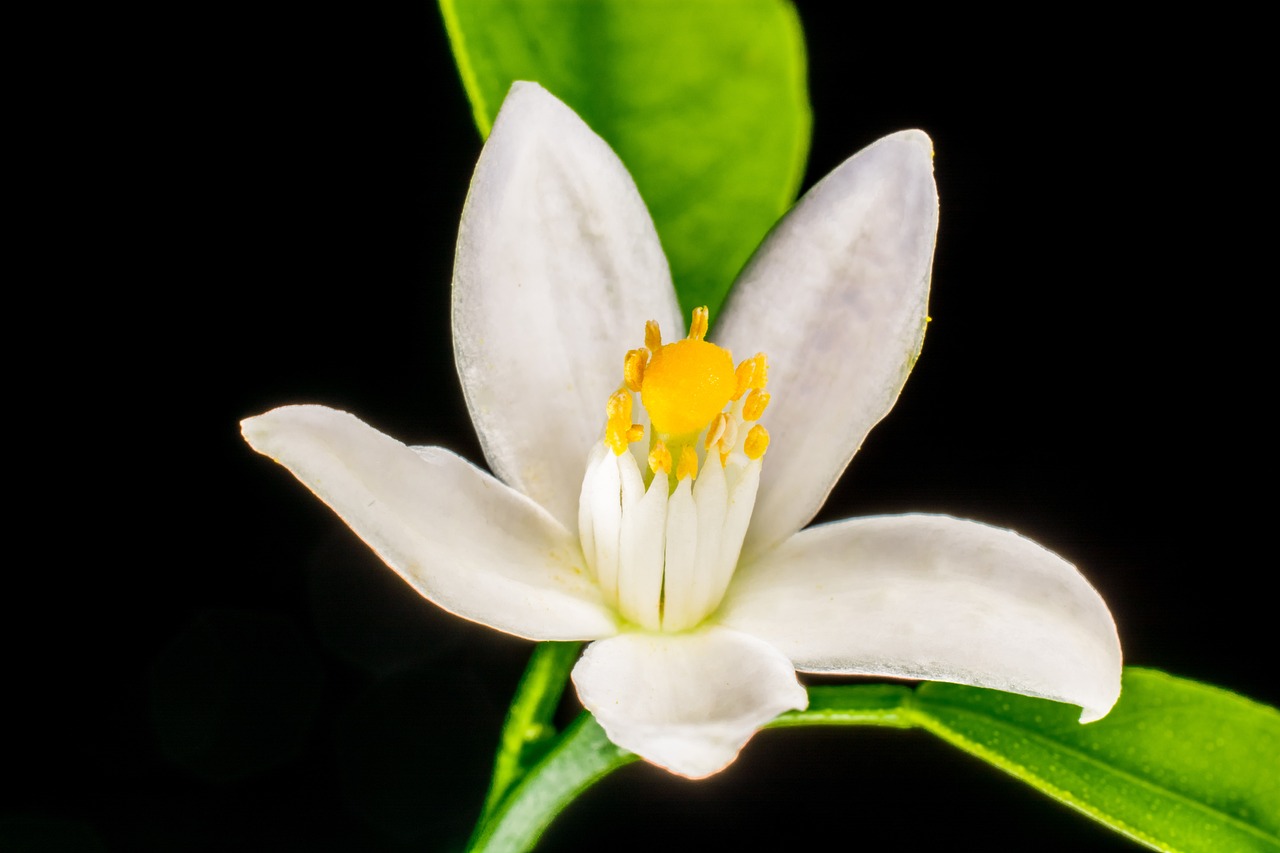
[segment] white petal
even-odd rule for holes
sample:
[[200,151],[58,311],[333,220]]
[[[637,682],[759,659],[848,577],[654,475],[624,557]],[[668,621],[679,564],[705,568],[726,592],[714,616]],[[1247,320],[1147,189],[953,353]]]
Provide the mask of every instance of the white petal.
[[792,666],[777,650],[752,637],[715,627],[688,634],[625,634],[590,645],[572,673],[580,701],[595,716],[612,742],[676,774],[699,779],[725,768],[760,726],[787,710],[807,707],[807,693],[797,682]]
[[852,157],[816,185],[774,229],[740,276],[711,338],[741,358],[762,350],[768,357],[771,404],[763,421],[772,435],[747,544],[746,554],[758,553],[790,535],[811,520],[873,425],[887,413],[897,398],[922,343],[938,212],[929,138],[919,131],[906,131],[882,139]]
[[587,574],[579,545],[566,529],[536,504],[454,454],[439,448],[410,448],[373,429],[350,414],[318,406],[290,406],[242,421],[243,436],[254,449],[285,466],[332,509],[391,567],[424,596],[452,613],[514,635],[539,640],[592,639],[616,633],[616,620]]
[[910,515],[852,519],[803,531],[755,563],[740,567],[716,621],[765,639],[791,658],[798,670],[888,676],[954,682],[1042,697],[1083,706],[1082,722],[1105,716],[1119,696],[1121,653],[1114,622],[1103,600],[1071,564],[1035,543],[1010,531],[943,516]]
[[587,456],[603,425],[608,395],[620,385],[626,350],[642,346],[646,320],[659,320],[666,335],[683,329],[666,261],[650,218],[629,174],[613,152],[568,108],[535,84],[516,83],[507,97],[479,160],[462,216],[453,279],[453,320],[455,357],[467,403],[490,466],[500,479],[537,501],[570,529],[577,525],[577,499]]

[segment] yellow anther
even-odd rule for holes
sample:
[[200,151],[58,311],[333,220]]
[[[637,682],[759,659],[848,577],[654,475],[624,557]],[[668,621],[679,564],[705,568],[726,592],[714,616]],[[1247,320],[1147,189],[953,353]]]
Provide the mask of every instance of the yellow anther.
[[662,345],[660,328],[658,323],[653,320],[646,321],[645,332],[645,346],[651,352],[656,352]]
[[660,472],[667,474],[671,473],[673,462],[672,456],[665,444],[660,440],[656,440],[651,449],[648,458],[648,462],[650,469],[655,475]]
[[676,470],[676,474],[678,481],[697,477],[698,464],[696,452],[689,446],[687,445],[682,448],[679,462]]
[[625,452],[630,439],[629,434],[633,425],[631,421],[632,403],[632,397],[630,392],[623,387],[609,397],[606,407],[607,419],[605,441],[617,456]]
[[701,341],[705,338],[709,325],[709,310],[705,305],[694,309],[692,316],[688,339],[695,341]]
[[736,400],[750,390],[762,390],[767,384],[767,360],[764,353],[758,353],[739,364],[735,373],[736,387],[732,399]]
[[754,388],[747,396],[742,409],[742,418],[747,421],[757,421],[763,414],[771,398],[768,393]]
[[627,449],[628,445],[625,432],[620,432],[610,427],[606,429],[606,443],[615,454],[617,456],[621,456]]
[[728,418],[723,412],[716,415],[708,426],[705,438],[704,447],[709,450],[717,444],[725,434],[728,424]]
[[650,355],[646,349],[629,350],[625,357],[624,368],[624,375],[626,387],[633,392],[639,392],[642,386],[644,369]]
[[751,460],[758,460],[764,455],[769,443],[769,434],[763,426],[757,424],[749,431],[744,442],[744,452]]
[[644,435],[644,429],[643,425],[637,424],[632,424],[626,432],[626,438],[629,443],[634,443],[643,439]]
[[633,403],[632,395],[624,388],[620,388],[609,397],[606,406],[606,414],[609,421],[624,420],[629,425],[631,421],[631,414]]
[[732,358],[728,351],[703,340],[684,339],[661,347],[653,353],[644,370],[641,399],[657,432],[668,435],[684,435],[702,430],[714,416],[722,411],[735,389],[735,377]]

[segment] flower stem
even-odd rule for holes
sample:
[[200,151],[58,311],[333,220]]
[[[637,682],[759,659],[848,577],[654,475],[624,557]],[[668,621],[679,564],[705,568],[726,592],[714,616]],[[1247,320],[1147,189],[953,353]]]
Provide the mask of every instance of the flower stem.
[[593,717],[584,711],[563,733],[538,764],[529,771],[490,818],[478,825],[468,848],[468,853],[524,853],[532,849],[554,817],[590,786],[616,769],[637,760],[636,756],[611,743]]
[[[550,744],[539,740],[539,760],[534,765],[502,763],[517,747],[508,747],[508,737],[520,703],[525,700],[525,689],[539,663],[537,651],[517,694],[503,734],[503,743],[486,807],[468,848],[469,853],[525,853],[530,852],[554,817],[584,791],[609,773],[638,759],[610,742],[594,718],[584,712]],[[787,712],[769,724],[769,728],[821,725],[869,725],[910,728],[917,725],[911,712],[914,690],[900,685],[868,684],[809,688],[810,702],[807,710]],[[518,772],[506,776],[499,794],[498,775],[507,765],[518,768]],[[571,654],[563,665],[566,676],[573,659]],[[512,733],[511,744],[516,744],[516,733]]]
[[552,720],[568,678],[581,646],[579,642],[544,642],[536,646],[515,693],[502,730],[491,783],[482,809],[478,827],[486,824],[509,791],[537,762],[551,745],[557,733]]

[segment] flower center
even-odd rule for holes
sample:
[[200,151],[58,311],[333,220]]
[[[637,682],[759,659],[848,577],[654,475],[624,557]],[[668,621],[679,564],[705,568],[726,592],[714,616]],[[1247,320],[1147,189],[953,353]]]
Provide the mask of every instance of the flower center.
[[736,382],[732,358],[729,352],[704,340],[685,339],[661,347],[651,355],[645,368],[641,391],[641,400],[656,431],[667,434],[686,434],[704,429],[714,416],[722,411],[733,395]]
[[[761,463],[770,438],[762,425],[744,426],[759,419],[768,405],[766,357],[760,353],[734,366],[730,352],[705,340],[709,317],[705,307],[694,310],[688,337],[663,346],[657,322],[646,324],[644,348],[628,351],[624,360],[622,385],[607,401],[604,437],[590,455],[580,500],[579,527],[583,550],[605,596],[625,618],[651,630],[682,631],[696,626],[718,607],[734,571],[755,501]],[[636,395],[651,427],[647,450],[631,447],[644,439],[646,425],[634,422]]]

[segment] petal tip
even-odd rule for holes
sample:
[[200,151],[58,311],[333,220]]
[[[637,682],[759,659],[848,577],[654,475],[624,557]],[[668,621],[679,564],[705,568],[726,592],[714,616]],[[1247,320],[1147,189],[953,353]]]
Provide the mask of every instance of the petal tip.
[[927,152],[932,156],[934,149],[931,137],[924,130],[912,128],[896,132],[885,137],[888,140],[893,140],[910,145]]
[[1079,723],[1084,724],[1092,723],[1102,719],[1110,713],[1118,702],[1122,692],[1121,681],[1121,674],[1117,666],[1117,672],[1105,691],[1096,702],[1082,703]]
[[272,438],[279,435],[282,427],[286,429],[327,417],[356,419],[348,413],[315,404],[281,406],[263,413],[242,419],[239,423],[242,437],[254,450],[265,455],[273,455],[266,446]]

